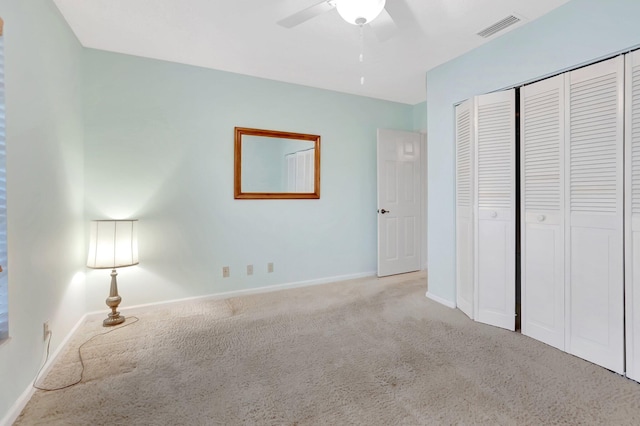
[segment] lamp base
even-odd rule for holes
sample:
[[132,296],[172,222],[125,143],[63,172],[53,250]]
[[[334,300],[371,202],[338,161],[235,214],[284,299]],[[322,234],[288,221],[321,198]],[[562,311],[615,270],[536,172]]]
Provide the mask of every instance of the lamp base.
[[119,312],[115,312],[115,316],[111,312],[108,316],[108,318],[104,319],[103,324],[104,327],[107,327],[117,325],[122,323],[125,321],[125,317],[120,315]]
[[117,273],[114,268],[111,273],[111,281],[110,292],[109,296],[106,300],[107,306],[111,308],[111,312],[109,313],[107,318],[103,322],[103,326],[106,327],[117,325],[122,323],[125,321],[125,317],[120,315],[120,313],[116,310],[121,301],[121,298],[118,293],[117,287],[117,283],[116,279]]

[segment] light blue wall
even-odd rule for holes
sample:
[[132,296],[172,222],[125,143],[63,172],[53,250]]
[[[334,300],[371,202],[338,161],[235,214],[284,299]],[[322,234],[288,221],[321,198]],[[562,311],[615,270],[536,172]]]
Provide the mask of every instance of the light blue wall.
[[[413,129],[412,106],[176,64],[87,49],[84,56],[85,72],[85,169],[87,218],[130,217],[140,218],[140,266],[120,270],[119,284],[124,306],[278,284],[372,272],[376,270],[376,128]],[[261,128],[321,135],[321,198],[317,200],[233,200],[233,136],[234,126]],[[91,309],[102,309],[109,276],[104,270],[88,273],[88,303]],[[222,279],[222,266],[231,266],[231,278]],[[275,262],[275,273],[266,274],[267,262]],[[246,276],[247,264],[254,264],[254,276]]]
[[427,105],[426,101],[421,103],[420,103],[413,106],[413,127],[414,131],[421,132],[427,132]]
[[455,301],[455,236],[454,177],[455,169],[454,146],[454,104],[472,96],[512,86],[598,59],[640,44],[640,0],[573,0],[539,19],[428,72],[427,77],[428,135],[428,213],[429,291],[437,296],[450,301]]
[[49,320],[53,335],[51,350],[54,350],[86,311],[84,291],[83,163],[83,140],[81,84],[81,48],[51,0],[0,0],[0,15],[5,21],[5,53],[8,226],[9,327],[10,339],[0,344],[0,425],[13,404],[29,386],[39,367],[44,353],[43,322]]

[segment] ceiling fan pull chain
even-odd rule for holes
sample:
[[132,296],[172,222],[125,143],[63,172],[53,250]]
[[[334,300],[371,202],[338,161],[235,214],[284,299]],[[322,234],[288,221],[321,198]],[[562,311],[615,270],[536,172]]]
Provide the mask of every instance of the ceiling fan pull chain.
[[360,54],[359,59],[361,71],[360,85],[364,85],[364,25],[362,24],[358,26],[360,26]]

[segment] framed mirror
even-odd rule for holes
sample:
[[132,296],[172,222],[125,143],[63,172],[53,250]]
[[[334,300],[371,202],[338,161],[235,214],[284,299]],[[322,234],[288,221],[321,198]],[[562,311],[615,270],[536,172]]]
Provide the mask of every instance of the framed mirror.
[[320,135],[315,135],[269,130],[235,127],[234,180],[234,199],[320,199]]

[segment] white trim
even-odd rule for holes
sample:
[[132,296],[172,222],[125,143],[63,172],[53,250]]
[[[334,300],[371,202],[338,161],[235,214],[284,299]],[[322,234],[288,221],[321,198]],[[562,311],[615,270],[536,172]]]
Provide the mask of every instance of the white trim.
[[428,231],[427,227],[428,215],[428,164],[427,141],[428,141],[426,132],[420,132],[421,138],[421,214],[420,218],[421,230],[421,268],[425,271],[428,267]]
[[457,308],[455,303],[427,291],[425,295],[428,298],[449,308],[453,309]]
[[[171,300],[156,302],[119,308],[121,313],[125,313],[135,310],[137,311],[173,303],[197,300],[209,300],[224,299],[241,296],[258,294],[288,289],[331,283],[340,281],[344,281],[376,276],[375,270],[366,272],[308,280],[281,284],[271,285],[261,287],[231,291]],[[85,315],[88,318],[97,318],[105,315],[106,309],[104,310],[90,312]]]
[[[35,392],[34,383],[33,380],[29,382],[27,387],[10,408],[2,419],[0,419],[0,426],[11,426],[17,419]],[[68,342],[80,326],[87,319],[87,313],[81,317],[51,354],[47,362],[42,368],[39,376],[40,378],[45,377]]]
[[35,388],[33,388],[33,382],[30,382],[28,386],[25,390],[9,409],[4,418],[0,420],[0,426],[9,426],[13,424],[17,419],[20,414],[32,396],[35,391]]

